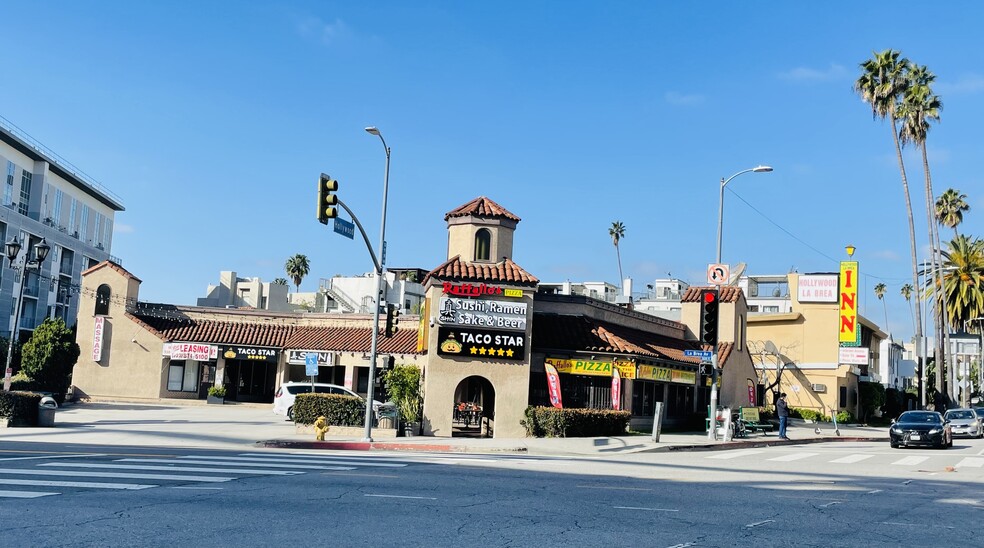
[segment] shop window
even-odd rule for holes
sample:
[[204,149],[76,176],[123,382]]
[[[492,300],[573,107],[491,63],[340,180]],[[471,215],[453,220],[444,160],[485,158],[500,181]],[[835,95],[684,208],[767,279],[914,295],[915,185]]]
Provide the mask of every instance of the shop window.
[[475,260],[490,260],[491,232],[487,229],[483,228],[476,231],[475,242]]
[[841,409],[847,407],[847,400],[848,388],[845,386],[839,386],[839,392],[838,405]]
[[192,392],[197,391],[198,385],[198,369],[195,363],[189,364],[183,360],[170,362],[168,372],[167,388],[169,391],[182,392]]
[[94,315],[108,315],[109,311],[109,305],[111,297],[111,290],[109,286],[104,283],[97,288]]

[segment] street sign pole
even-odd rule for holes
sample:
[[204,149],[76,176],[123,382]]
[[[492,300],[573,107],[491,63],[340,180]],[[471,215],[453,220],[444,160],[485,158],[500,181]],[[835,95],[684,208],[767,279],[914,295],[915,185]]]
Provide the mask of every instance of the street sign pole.
[[718,396],[717,391],[718,369],[718,357],[716,351],[712,351],[711,366],[711,387],[709,407],[710,415],[708,439],[712,441],[716,441],[717,419],[717,402]]

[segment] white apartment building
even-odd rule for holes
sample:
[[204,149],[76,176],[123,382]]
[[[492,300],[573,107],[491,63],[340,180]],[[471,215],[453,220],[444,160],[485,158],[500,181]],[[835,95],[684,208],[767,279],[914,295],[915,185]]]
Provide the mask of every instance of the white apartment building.
[[538,286],[538,293],[566,295],[577,295],[584,296],[610,303],[616,303],[619,295],[619,291],[616,285],[605,282],[576,282],[567,281],[563,282],[540,282]]
[[647,284],[647,291],[643,296],[636,299],[633,309],[636,311],[675,321],[681,321],[681,297],[690,286],[687,282],[673,278],[655,279],[653,284]]
[[[0,271],[0,314],[7,314],[6,320],[0,323],[0,334],[6,337],[15,332],[21,341],[26,340],[35,327],[48,317],[62,317],[70,327],[76,322],[82,271],[107,259],[122,265],[121,259],[111,255],[115,214],[124,210],[121,199],[79,169],[50,150],[5,119],[0,117],[0,234],[5,243],[15,238],[23,246],[12,268],[5,256]],[[35,248],[43,239],[51,248],[39,271],[36,267],[23,268],[25,261],[35,259]],[[22,294],[19,326],[13,326],[16,296]]]
[[238,277],[235,271],[221,271],[218,285],[209,285],[206,291],[206,297],[197,299],[197,306],[227,308],[251,308],[271,311],[284,312],[293,310],[288,301],[289,286],[273,283],[263,283],[259,277],[247,278]]

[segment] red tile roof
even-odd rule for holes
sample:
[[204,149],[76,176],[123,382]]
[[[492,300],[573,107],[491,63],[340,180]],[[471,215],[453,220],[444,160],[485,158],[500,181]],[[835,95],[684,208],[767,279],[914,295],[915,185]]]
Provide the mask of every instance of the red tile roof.
[[426,275],[422,283],[426,284],[429,278],[441,280],[464,281],[472,281],[490,283],[505,283],[517,285],[527,285],[534,286],[538,284],[539,280],[524,270],[511,260],[507,258],[497,263],[471,263],[461,260],[458,255],[437,267]]
[[453,217],[460,217],[471,216],[491,218],[502,217],[514,221],[519,222],[521,219],[498,204],[485,196],[481,196],[449,212],[445,216],[445,221]]
[[[581,316],[552,314],[534,314],[532,344],[535,352],[566,351],[623,353],[669,360],[696,365],[700,363],[700,358],[684,356],[684,350],[695,350],[704,349],[698,342],[672,338]],[[718,347],[719,357],[719,364],[724,364],[731,352],[733,344],[729,343],[720,343]]]
[[[371,332],[368,328],[328,327],[297,327],[286,343],[286,348],[295,349],[334,351],[363,352],[369,352],[371,345]],[[377,340],[377,352],[385,354],[417,354],[417,323],[404,327],[402,321],[401,326],[393,338],[387,338],[380,335]]]
[[[741,287],[731,286],[719,287],[719,301],[721,302],[736,303],[742,292]],[[715,287],[702,287],[692,286],[687,289],[681,298],[681,302],[700,302],[701,296],[701,290],[708,289],[718,289]]]

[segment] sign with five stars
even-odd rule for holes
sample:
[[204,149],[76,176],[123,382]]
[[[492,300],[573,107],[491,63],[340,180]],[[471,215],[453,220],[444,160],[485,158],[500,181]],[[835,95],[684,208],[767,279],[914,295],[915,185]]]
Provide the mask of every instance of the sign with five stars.
[[467,357],[473,359],[487,359],[493,361],[500,361],[504,360],[517,361],[525,360],[525,331],[501,331],[455,328],[441,326],[439,330],[438,355]]

